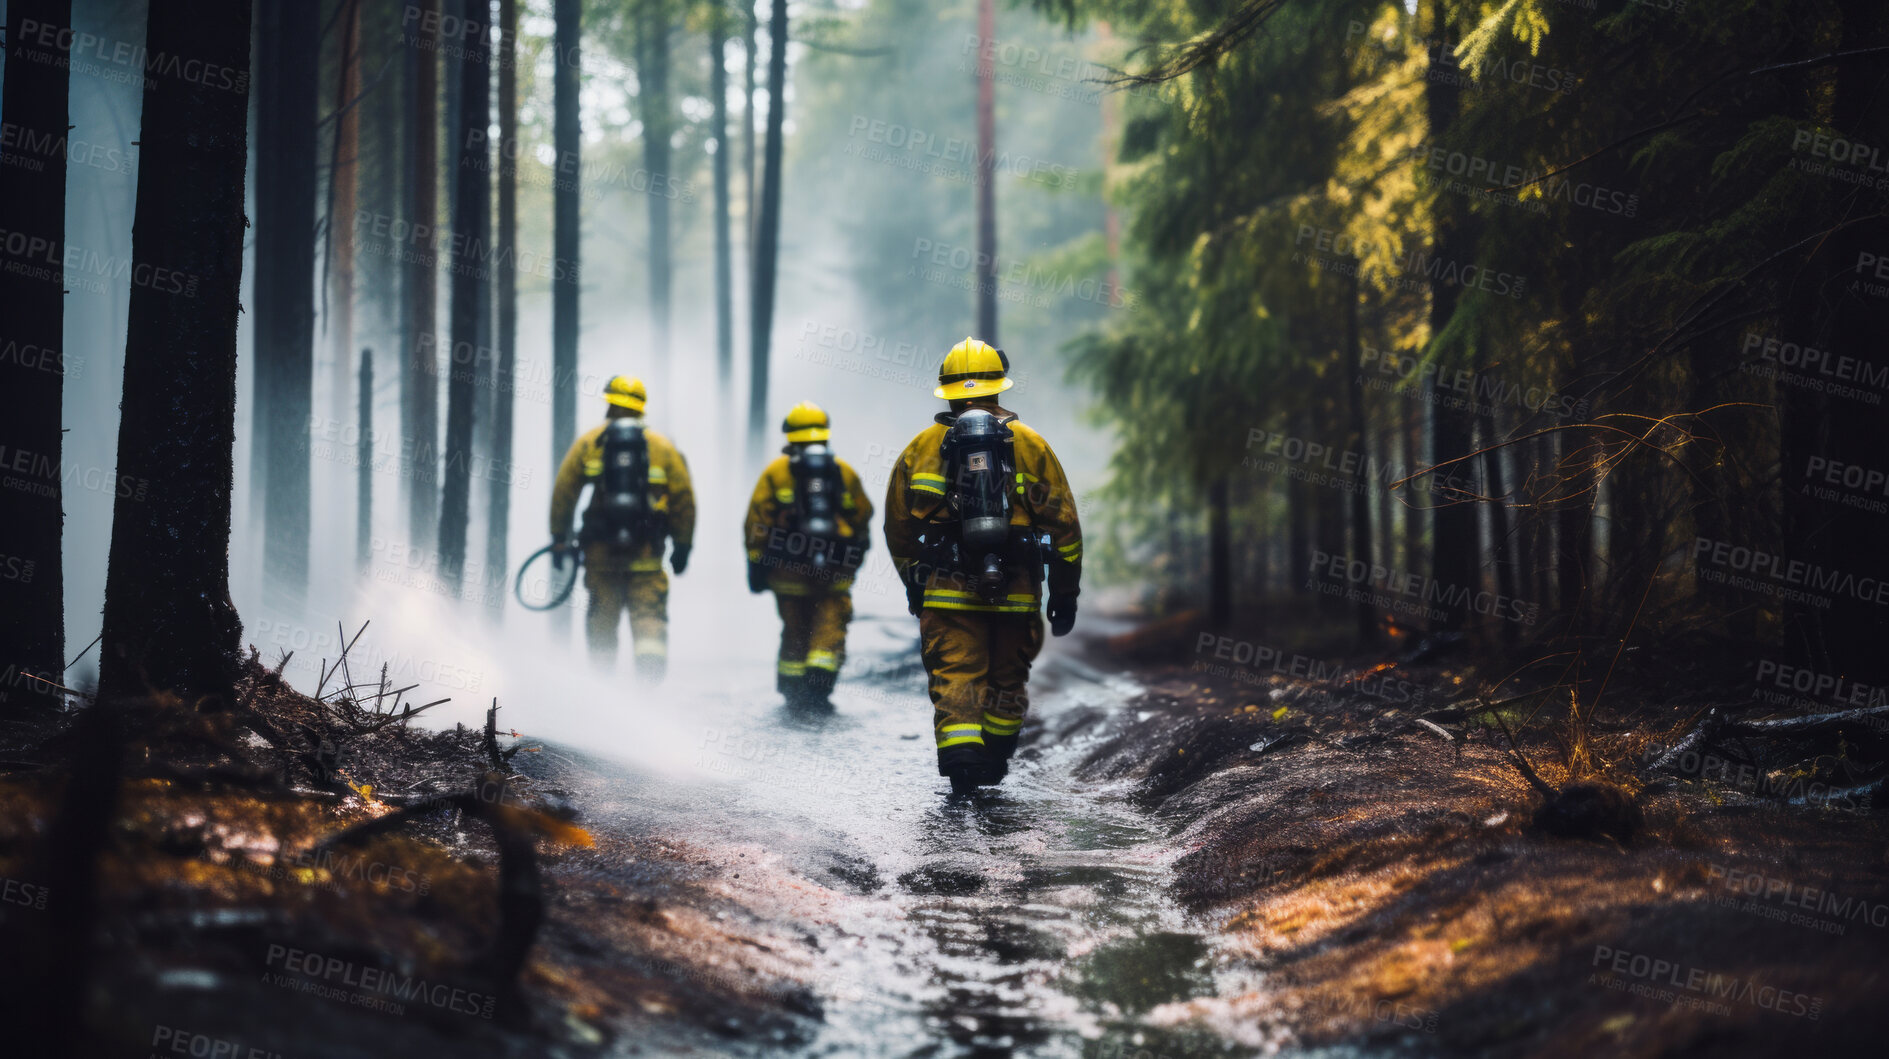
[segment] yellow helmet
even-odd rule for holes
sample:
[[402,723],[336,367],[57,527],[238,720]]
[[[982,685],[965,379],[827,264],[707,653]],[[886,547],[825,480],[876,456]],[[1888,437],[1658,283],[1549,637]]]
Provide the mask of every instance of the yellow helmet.
[[826,441],[830,438],[830,426],[828,414],[813,402],[802,401],[789,410],[782,424],[788,443],[800,443]]
[[610,404],[626,408],[639,413],[643,412],[647,401],[647,392],[643,382],[639,379],[619,375],[610,379],[604,390],[604,398]]
[[980,340],[969,337],[948,350],[939,370],[939,385],[934,391],[934,396],[947,400],[959,400],[996,394],[1012,387],[1015,382],[1007,377],[1008,359],[1004,352]]

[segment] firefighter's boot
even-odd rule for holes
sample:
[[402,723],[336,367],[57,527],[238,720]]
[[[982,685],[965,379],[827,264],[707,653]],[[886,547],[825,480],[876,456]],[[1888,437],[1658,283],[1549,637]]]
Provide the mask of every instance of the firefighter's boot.
[[802,688],[802,704],[811,708],[831,708],[830,695],[837,680],[837,672],[832,669],[809,666],[804,675],[804,684]]
[[979,782],[988,785],[999,784],[1007,775],[1008,765],[1016,750],[1018,739],[1016,732],[1008,735],[993,735],[987,732],[985,736],[986,759],[984,777]]
[[939,773],[950,780],[953,795],[970,794],[982,780],[988,769],[984,748],[978,744],[962,744],[938,750]]

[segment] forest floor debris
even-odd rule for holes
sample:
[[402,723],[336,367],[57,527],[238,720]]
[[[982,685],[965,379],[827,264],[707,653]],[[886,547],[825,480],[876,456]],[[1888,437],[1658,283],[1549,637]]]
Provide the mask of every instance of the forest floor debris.
[[[144,1054],[181,1041],[291,1057],[374,1054],[585,1055],[654,1025],[700,1034],[773,1033],[780,1040],[818,1005],[798,980],[802,943],[789,929],[742,903],[761,903],[762,858],[744,862],[751,886],[730,886],[699,852],[644,836],[613,833],[594,838],[577,825],[563,793],[502,767],[527,741],[494,755],[496,733],[460,728],[437,732],[350,715],[359,711],[297,692],[252,658],[243,673],[237,709],[222,717],[174,716],[144,726],[132,751],[100,867],[99,961],[87,1014],[86,1055]],[[0,776],[0,873],[11,895],[0,909],[0,937],[32,938],[58,895],[43,886],[45,844],[68,782],[58,755],[10,747],[13,769]],[[521,827],[542,887],[502,885],[495,831],[472,820],[493,813]],[[502,1001],[511,984],[492,974],[492,952],[505,946],[500,923],[520,910],[535,930],[512,1011]]]
[[[1768,709],[1735,686],[1739,666],[1639,674],[1624,666],[1590,732],[1596,775],[1569,782],[1549,712],[1525,715],[1526,701],[1494,707],[1469,666],[1332,658],[1312,650],[1249,666],[1213,664],[1213,649],[1155,636],[1113,645],[1140,651],[1149,690],[1082,767],[1094,779],[1130,779],[1189,850],[1178,862],[1176,887],[1186,904],[1218,921],[1234,957],[1261,972],[1260,987],[1244,995],[1177,1003],[1158,1013],[1173,1022],[1201,1021],[1250,1046],[1349,1044],[1414,1054],[1568,1055],[1777,1054],[1809,1044],[1826,1054],[1872,1051],[1889,1027],[1881,1002],[1881,968],[1889,963],[1889,825],[1861,791],[1883,762],[1881,731],[1854,720],[1825,747],[1732,742],[1714,751],[1693,747],[1681,766],[1655,732],[1687,733],[1713,701],[1720,717],[1763,718]],[[1575,802],[1630,800],[1635,833],[1558,837],[1538,791],[1514,764],[1503,728],[1531,719],[1516,748],[1576,812]]]

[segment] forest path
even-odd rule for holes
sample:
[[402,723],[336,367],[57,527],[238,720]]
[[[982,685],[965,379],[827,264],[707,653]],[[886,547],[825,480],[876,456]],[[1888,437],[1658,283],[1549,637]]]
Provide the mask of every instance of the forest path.
[[[1126,708],[1139,686],[1054,651],[1038,665],[1024,746],[1004,785],[969,800],[949,800],[929,742],[929,710],[910,620],[864,619],[854,625],[849,662],[830,713],[807,715],[786,710],[772,690],[771,668],[735,665],[716,676],[728,693],[689,692],[686,723],[698,736],[693,767],[724,778],[681,782],[610,760],[606,747],[549,746],[533,769],[572,793],[592,830],[673,836],[695,848],[766,850],[831,895],[818,922],[794,925],[814,948],[809,979],[825,1015],[810,1037],[788,1046],[799,1055],[957,1055],[1104,1056],[1223,1054],[1231,1045],[1200,1030],[1158,1025],[1160,1004],[1252,988],[1249,977],[1216,965],[1210,926],[1184,913],[1168,893],[1172,860],[1181,852],[1131,800],[1126,785],[1102,786],[1076,779],[1075,766],[1100,739],[1109,712]],[[763,1044],[731,1038],[694,1043],[689,1052],[780,1054],[786,1041]]]

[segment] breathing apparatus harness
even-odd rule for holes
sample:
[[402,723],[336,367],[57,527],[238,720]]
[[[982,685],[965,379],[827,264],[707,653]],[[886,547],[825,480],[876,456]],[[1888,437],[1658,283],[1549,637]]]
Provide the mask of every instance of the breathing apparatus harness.
[[794,500],[784,511],[783,526],[770,533],[764,550],[769,565],[821,579],[850,577],[862,563],[865,547],[842,533],[842,508],[845,486],[837,459],[825,441],[791,443],[784,448],[793,482]]
[[947,518],[924,533],[924,565],[949,573],[988,603],[1000,599],[1014,572],[1021,567],[1036,586],[1042,583],[1050,550],[1047,536],[1026,525],[1013,525],[1011,519],[1015,479],[1014,436],[1009,426],[1017,417],[1011,413],[974,406],[959,412],[941,413],[937,420],[948,427],[942,444]]
[[580,537],[585,543],[604,543],[618,551],[631,551],[661,538],[666,530],[666,519],[654,506],[649,487],[650,458],[648,442],[642,421],[631,418],[610,419],[602,436],[602,471],[595,484],[591,505],[587,508]]

